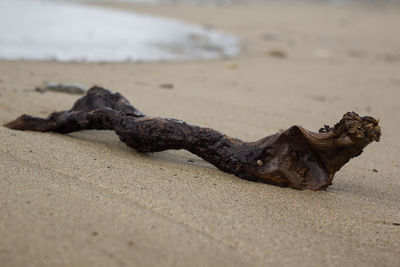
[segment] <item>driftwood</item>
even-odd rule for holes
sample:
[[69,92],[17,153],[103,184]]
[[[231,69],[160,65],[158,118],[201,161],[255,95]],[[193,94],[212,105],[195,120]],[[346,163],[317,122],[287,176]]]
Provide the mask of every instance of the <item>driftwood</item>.
[[35,90],[42,93],[49,91],[59,92],[73,94],[84,94],[87,90],[88,88],[84,85],[76,83],[61,83],[47,82],[49,83],[44,83],[43,86],[38,87],[37,86]]
[[331,184],[335,173],[352,158],[361,154],[364,147],[373,141],[378,141],[381,135],[377,120],[371,117],[361,117],[353,112],[346,113],[340,121],[332,128],[326,126],[318,133],[306,130],[300,126],[293,126],[282,132],[266,137],[254,142],[245,142],[238,139],[229,137],[215,130],[188,124],[180,120],[147,116],[135,108],[121,95],[99,87],[93,87],[67,111],[55,112],[45,119],[23,115],[5,125],[11,129],[66,133],[87,129],[108,130],[114,130],[122,141],[139,152],[157,152],[169,149],[185,149],[209,162],[221,170],[251,181],[258,181],[281,186],[288,186],[292,188],[317,190],[326,188]]

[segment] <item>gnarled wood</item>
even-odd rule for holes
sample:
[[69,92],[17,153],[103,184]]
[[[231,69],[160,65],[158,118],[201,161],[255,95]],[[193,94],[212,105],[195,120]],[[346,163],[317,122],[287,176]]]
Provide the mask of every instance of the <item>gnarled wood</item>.
[[85,129],[114,130],[122,141],[139,152],[155,152],[171,149],[185,149],[197,155],[223,171],[234,174],[244,179],[300,189],[306,189],[317,190],[325,188],[330,185],[335,173],[352,158],[361,154],[364,147],[373,141],[379,141],[381,133],[377,120],[371,117],[361,117],[353,112],[346,113],[337,125],[332,128],[327,127],[318,133],[309,131],[299,126],[293,126],[286,130],[254,142],[245,142],[236,138],[232,138],[212,129],[191,125],[179,120],[147,116],[132,106],[129,101],[118,93],[114,94],[107,90],[99,87],[93,87],[88,91],[87,95],[78,100],[70,110],[52,113],[47,119],[42,119],[24,115],[4,125],[15,130],[51,131],[62,133],[68,133]]

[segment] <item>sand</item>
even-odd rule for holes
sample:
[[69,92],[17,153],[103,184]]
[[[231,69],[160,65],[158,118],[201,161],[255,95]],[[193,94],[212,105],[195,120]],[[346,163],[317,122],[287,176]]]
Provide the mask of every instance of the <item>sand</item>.
[[[245,181],[222,172],[186,151],[173,151],[140,155],[120,142],[113,132],[86,131],[65,135],[50,133],[20,132],[0,127],[0,266],[322,266],[399,266],[400,250],[400,199],[400,144],[398,140],[400,133],[400,36],[398,32],[400,7],[309,4],[271,4],[212,6],[158,6],[106,5],[113,8],[128,8],[136,11],[178,18],[190,22],[204,24],[239,35],[244,39],[242,55],[235,59],[202,62],[91,64],[45,62],[0,62],[0,124],[4,123],[23,113],[45,116],[52,111],[69,108],[78,96],[52,92],[39,93],[32,90],[44,81],[77,82],[89,85],[97,84],[122,93],[144,113],[183,119],[191,123],[211,127],[233,136],[247,140],[255,140],[295,124],[316,130],[325,124],[335,124],[347,110],[380,117],[383,135],[381,142],[369,145],[360,157],[354,159],[336,174],[333,185],[325,192],[302,191]],[[173,83],[173,89],[160,88],[161,83]]]

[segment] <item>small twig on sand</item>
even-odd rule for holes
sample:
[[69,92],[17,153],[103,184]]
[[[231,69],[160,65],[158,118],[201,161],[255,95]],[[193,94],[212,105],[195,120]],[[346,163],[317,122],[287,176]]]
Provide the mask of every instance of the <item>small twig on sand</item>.
[[75,83],[55,83],[51,82],[53,83],[46,83],[42,86],[35,89],[37,91],[43,93],[47,91],[61,92],[65,93],[74,94],[83,94],[87,91],[87,87],[81,84]]
[[214,165],[219,169],[245,179],[298,189],[305,189],[318,190],[330,186],[335,173],[352,158],[361,154],[364,147],[373,141],[379,141],[381,133],[377,120],[371,117],[361,117],[353,112],[346,113],[340,121],[333,128],[325,127],[323,132],[318,133],[309,131],[299,126],[293,126],[286,130],[253,142],[247,142],[232,138],[212,129],[191,125],[179,120],[147,116],[135,108],[120,94],[111,92],[99,87],[93,87],[88,91],[87,95],[78,100],[70,110],[52,113],[47,119],[37,118],[26,115],[21,116],[15,120],[8,123],[4,126],[17,130],[50,131],[62,133],[68,133],[85,129],[114,130],[122,141],[139,152],[157,152],[169,149],[186,149]]

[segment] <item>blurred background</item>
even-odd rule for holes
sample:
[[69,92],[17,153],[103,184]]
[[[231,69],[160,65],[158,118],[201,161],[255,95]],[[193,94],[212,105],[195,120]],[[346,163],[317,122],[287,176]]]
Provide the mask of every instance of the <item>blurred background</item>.
[[[362,1],[358,0],[293,1],[233,0],[205,0],[201,1],[189,0],[182,1],[166,0],[80,0],[3,0],[0,4],[0,58],[9,59],[103,62],[183,60],[227,58],[238,55],[242,47],[241,36],[215,29],[206,15],[199,21],[173,14],[167,18],[168,13],[158,16],[145,14],[147,10],[154,14],[156,7],[170,9],[178,6],[198,6],[203,9],[213,10],[222,6],[243,6],[268,4],[273,6],[280,5],[297,6],[307,3],[314,3],[318,6],[331,5],[333,9],[344,9],[345,5],[359,6],[355,9],[369,9],[371,18],[382,9],[390,8],[397,0]],[[267,31],[261,37],[266,41],[274,41],[281,45],[296,45],[308,38],[318,39],[322,47],[313,51],[315,55],[321,57],[330,57],[334,50],[338,50],[342,45],[348,45],[350,49],[357,50],[362,44],[355,43],[358,36],[346,35],[345,30],[353,26],[362,27],[362,22],[356,18],[357,14],[349,13],[337,18],[329,10],[320,10],[318,14],[297,12],[293,20],[301,25],[303,32],[288,32],[288,26],[275,32],[267,32],[278,23],[275,18],[271,24],[267,24],[271,15],[266,12],[264,23]],[[311,28],[317,25],[306,25],[307,21],[312,21],[314,16],[319,17],[321,13],[326,15],[322,23],[327,23],[325,33],[312,36]],[[335,35],[331,31],[332,21],[340,27],[341,36]],[[282,10],[272,15],[284,23],[286,12]],[[354,56],[365,53],[363,51],[352,51]],[[283,55],[278,51],[273,51],[274,56]],[[243,40],[245,49],[249,40]]]

